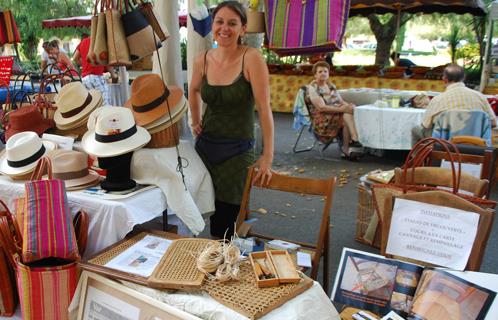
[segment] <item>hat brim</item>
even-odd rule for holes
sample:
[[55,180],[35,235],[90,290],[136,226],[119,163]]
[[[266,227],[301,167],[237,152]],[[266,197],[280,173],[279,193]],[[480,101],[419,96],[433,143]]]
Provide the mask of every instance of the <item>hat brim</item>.
[[84,151],[92,155],[99,157],[112,157],[120,155],[139,149],[150,141],[151,137],[148,131],[141,127],[137,126],[137,132],[133,135],[123,140],[114,142],[106,143],[99,142],[95,140],[95,129],[87,131],[82,138],[81,145]]
[[6,130],[5,135],[6,141],[13,135],[20,132],[28,131],[32,131],[38,134],[39,136],[45,132],[49,129],[54,127],[55,125],[54,120],[50,119],[42,119],[44,120],[38,123],[37,123],[35,127],[31,127],[27,129],[23,130],[15,130],[10,127]]
[[96,185],[100,182],[100,176],[96,173],[90,170],[87,176],[75,179],[68,180],[64,180],[65,185],[67,190],[71,191],[72,190],[77,190]]
[[140,126],[146,126],[151,123],[162,117],[166,114],[168,114],[168,104],[172,115],[175,111],[183,106],[181,102],[182,98],[185,99],[182,89],[176,86],[168,86],[169,94],[167,100],[162,103],[155,108],[146,112],[136,112],[132,107],[131,103],[131,99],[125,102],[124,107],[129,108],[133,113],[135,120],[136,124]]
[[102,95],[100,91],[93,89],[89,90],[89,92],[92,97],[92,101],[80,112],[72,117],[64,118],[61,113],[59,108],[57,108],[54,114],[54,120],[56,125],[60,130],[59,125],[66,126],[70,125],[74,123],[87,116],[103,102]]
[[188,108],[187,104],[184,105],[184,106],[178,114],[169,121],[169,117],[167,117],[167,121],[165,121],[158,125],[153,127],[148,127],[147,129],[151,134],[154,133],[161,131],[171,126],[175,123],[179,121],[185,114]]
[[26,166],[20,167],[16,167],[16,168],[9,166],[7,161],[6,154],[5,148],[0,156],[0,173],[11,176],[15,176],[22,175],[34,170],[38,162],[38,160],[47,155],[47,153],[53,150],[57,149],[57,144],[51,141],[43,140],[42,142],[45,147],[45,151],[43,155],[39,159],[32,163]]
[[171,110],[171,122],[170,120],[170,116],[168,112],[160,118],[153,122],[145,126],[144,127],[148,130],[154,129],[154,128],[165,125],[170,126],[174,123],[178,121],[188,109],[188,105],[187,100],[183,98],[178,105],[180,107],[175,107],[174,110]]

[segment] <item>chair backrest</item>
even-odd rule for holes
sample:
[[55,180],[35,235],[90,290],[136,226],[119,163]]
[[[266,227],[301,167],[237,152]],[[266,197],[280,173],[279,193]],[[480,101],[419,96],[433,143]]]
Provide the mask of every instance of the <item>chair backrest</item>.
[[434,126],[432,132],[432,136],[436,138],[440,138],[448,140],[455,136],[474,136],[482,138],[486,141],[487,145],[491,146],[491,120],[486,112],[479,110],[448,110],[441,113],[434,121]]
[[[462,163],[477,164],[481,164],[480,178],[488,180],[489,184],[488,188],[484,194],[486,198],[489,198],[491,188],[494,184],[495,178],[496,165],[498,150],[492,147],[480,146],[461,144],[456,144],[457,147],[460,153],[460,158]],[[449,161],[450,155],[442,150],[439,145],[435,145],[430,155],[431,161],[431,165],[439,165],[442,159]],[[456,153],[451,153],[454,159],[456,159]]]
[[[453,187],[453,177],[452,170],[447,168],[433,167],[417,167],[408,169],[405,183],[413,185],[424,185],[438,187],[444,187],[449,188]],[[461,172],[459,189],[472,193],[473,196],[481,198],[486,195],[487,191],[488,191],[489,181],[484,179],[480,179],[464,172]],[[399,168],[395,168],[395,174],[394,178],[395,184],[402,184],[403,169]]]
[[[395,198],[417,201],[442,206],[468,211],[477,213],[480,216],[476,235],[465,270],[474,271],[479,271],[482,261],[486,246],[493,224],[495,211],[491,209],[484,209],[454,194],[442,191],[425,191],[427,192],[410,193],[398,196]],[[382,228],[386,231],[382,233],[381,246],[381,254],[391,258],[394,256],[385,254],[391,225],[392,213],[395,197],[386,197],[385,202],[386,208],[382,222]],[[401,260],[406,260],[418,263],[424,265],[429,265],[429,264],[419,261],[402,257],[394,257]]]
[[[316,279],[321,255],[324,250],[328,250],[328,242],[330,214],[335,186],[336,178],[332,177],[327,179],[318,179],[295,177],[279,174],[273,171],[271,180],[269,184],[261,188],[269,190],[275,190],[303,195],[307,195],[322,196],[324,199],[323,210],[316,242],[312,243],[308,243],[296,241],[291,241],[309,249],[315,252],[312,261],[312,265],[311,278]],[[248,173],[239,214],[236,225],[236,230],[238,230],[244,221],[248,219],[248,214],[252,211],[249,207],[249,203],[251,192],[253,185],[252,181],[256,171],[252,166]],[[276,236],[260,234],[250,232],[247,234],[264,239],[275,239]]]
[[297,94],[295,99],[293,111],[294,117],[294,121],[293,128],[297,130],[304,126],[310,125],[311,121],[308,108],[305,101],[306,91],[306,86],[302,86],[299,90]]

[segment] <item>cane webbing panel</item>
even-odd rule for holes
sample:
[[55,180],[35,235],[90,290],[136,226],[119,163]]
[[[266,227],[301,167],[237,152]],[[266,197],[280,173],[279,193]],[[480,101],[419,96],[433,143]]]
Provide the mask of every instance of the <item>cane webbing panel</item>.
[[297,283],[282,285],[274,287],[262,288],[257,288],[255,276],[249,261],[245,261],[240,265],[239,280],[221,283],[213,281],[207,281],[202,285],[201,289],[209,293],[211,297],[228,307],[252,319],[257,319],[261,317],[283,304],[312,286],[313,280],[302,274],[302,280]]

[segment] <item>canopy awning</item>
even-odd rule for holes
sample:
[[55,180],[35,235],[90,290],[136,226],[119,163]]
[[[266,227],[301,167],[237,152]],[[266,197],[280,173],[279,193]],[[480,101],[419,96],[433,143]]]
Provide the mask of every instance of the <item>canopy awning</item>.
[[399,12],[418,13],[452,13],[463,14],[468,13],[477,16],[482,16],[486,15],[486,8],[482,0],[351,0],[349,16],[376,14],[395,13]]
[[[47,29],[50,28],[78,27],[90,28],[91,22],[92,15],[85,16],[80,16],[64,18],[51,19],[43,20],[42,23],[42,27]],[[180,27],[187,27],[187,15],[179,15],[179,23]]]

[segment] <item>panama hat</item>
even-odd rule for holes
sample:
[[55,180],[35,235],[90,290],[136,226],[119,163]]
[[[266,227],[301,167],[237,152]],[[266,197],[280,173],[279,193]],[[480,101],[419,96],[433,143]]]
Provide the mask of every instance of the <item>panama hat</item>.
[[56,149],[58,147],[55,143],[48,141],[42,141],[36,132],[26,131],[15,134],[8,140],[4,150],[0,157],[0,172],[7,175],[13,175],[11,176],[21,175],[34,170],[39,159],[40,159],[49,151]]
[[52,177],[55,179],[59,179],[64,181],[67,190],[73,190],[82,189],[88,186],[92,186],[98,184],[99,180],[99,175],[96,173],[88,169],[88,155],[81,152],[70,150],[58,150],[58,151],[50,155],[52,167]]
[[160,118],[144,126],[150,133],[167,128],[180,120],[187,111],[188,109],[188,103],[186,98],[183,95],[182,97],[177,105],[174,109],[170,116],[168,112]]
[[140,148],[146,144],[152,138],[146,129],[136,125],[133,115],[130,109],[119,107],[108,106],[96,109],[90,116],[87,124],[88,130],[82,138],[82,146],[85,152],[98,157],[114,157]]
[[6,141],[13,135],[20,132],[27,131],[31,131],[36,132],[39,136],[47,130],[54,127],[55,125],[54,121],[50,119],[45,119],[39,109],[39,108],[33,105],[29,105],[12,111],[8,113],[8,123],[7,128],[5,133]]
[[102,104],[102,93],[96,89],[87,90],[81,82],[76,81],[67,84],[63,86],[59,94],[56,96],[55,101],[57,108],[54,114],[54,120],[57,127],[62,126],[66,127],[80,120],[92,112],[96,108]]
[[137,125],[141,126],[145,126],[169,113],[168,106],[172,117],[176,114],[183,105],[181,102],[182,98],[185,99],[183,95],[183,90],[176,86],[166,86],[158,74],[147,74],[138,77],[131,83],[131,98],[123,105],[131,109],[135,118]]

